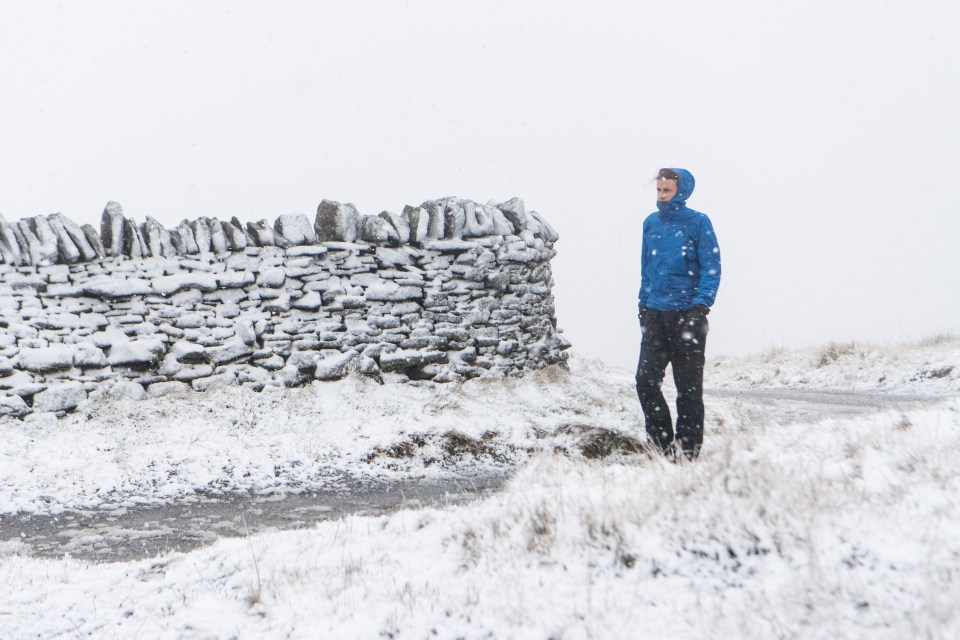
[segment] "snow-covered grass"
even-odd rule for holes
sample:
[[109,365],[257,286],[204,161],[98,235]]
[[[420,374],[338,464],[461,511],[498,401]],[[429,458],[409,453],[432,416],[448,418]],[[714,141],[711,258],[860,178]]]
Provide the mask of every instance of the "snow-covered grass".
[[830,343],[819,348],[792,351],[772,349],[760,355],[743,358],[719,358],[710,362],[706,377],[708,384],[716,387],[753,388],[785,387],[836,390],[869,390],[917,393],[932,395],[955,392],[960,388],[960,334],[938,334],[912,344],[889,346],[853,343]]
[[[808,386],[827,389],[859,388],[945,398],[909,408],[802,424],[780,424],[727,399],[709,399],[707,441],[698,463],[674,465],[638,454],[586,460],[555,427],[573,421],[638,434],[641,425],[630,373],[574,358],[570,373],[551,369],[520,380],[478,381],[455,388],[381,387],[361,379],[262,396],[227,387],[161,404],[96,402],[70,418],[4,424],[2,491],[4,510],[45,510],[115,500],[163,500],[205,487],[265,490],[327,482],[340,472],[410,477],[519,464],[519,471],[502,492],[466,506],[402,511],[383,517],[353,516],[302,530],[222,540],[202,550],[144,561],[101,565],[29,558],[18,542],[0,547],[0,637],[213,637],[718,638],[957,637],[960,633],[960,401],[957,369],[936,377],[915,373],[960,362],[956,338],[934,344],[853,350],[816,367],[821,349],[726,362],[708,370],[708,383],[734,386],[760,371],[777,385],[807,366]],[[446,446],[453,431],[457,442],[480,443],[469,455]],[[27,463],[18,462],[15,446],[27,447]]]

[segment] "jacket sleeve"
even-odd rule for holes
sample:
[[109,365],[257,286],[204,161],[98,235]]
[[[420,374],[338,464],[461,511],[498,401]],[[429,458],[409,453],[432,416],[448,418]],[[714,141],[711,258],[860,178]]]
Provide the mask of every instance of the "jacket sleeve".
[[696,294],[692,303],[711,307],[714,303],[720,282],[721,274],[721,262],[719,246],[712,224],[708,217],[704,215],[699,229],[697,254],[699,263],[699,280]]
[[638,300],[639,306],[646,306],[650,285],[650,279],[648,273],[648,267],[646,258],[648,246],[647,231],[647,225],[643,224],[641,255],[641,280],[640,289],[638,295]]

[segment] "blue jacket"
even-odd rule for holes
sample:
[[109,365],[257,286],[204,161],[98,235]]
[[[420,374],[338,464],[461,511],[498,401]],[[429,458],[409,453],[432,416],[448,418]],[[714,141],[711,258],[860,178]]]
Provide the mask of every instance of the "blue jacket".
[[651,214],[645,220],[643,226],[641,273],[641,286],[638,297],[640,305],[661,311],[686,310],[697,304],[709,307],[714,303],[721,276],[720,252],[715,232],[707,215],[688,208],[685,203],[694,190],[695,180],[686,169],[674,168],[680,179],[677,192],[669,202],[657,202],[659,211]]

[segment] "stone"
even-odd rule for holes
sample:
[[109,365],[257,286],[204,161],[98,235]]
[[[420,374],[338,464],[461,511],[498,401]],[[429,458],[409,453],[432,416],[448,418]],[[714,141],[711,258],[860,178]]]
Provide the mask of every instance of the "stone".
[[216,218],[206,220],[208,227],[210,237],[211,249],[217,255],[224,255],[229,249],[226,235],[220,221]]
[[[65,219],[62,214],[58,213],[47,216],[47,223],[52,230],[56,238],[57,250],[57,257],[56,262],[63,264],[74,264],[82,260],[85,261],[89,260],[88,254],[82,254],[76,243],[64,226],[63,221]],[[80,237],[84,238],[81,232]],[[92,253],[91,249],[88,253]]]
[[444,208],[444,238],[458,240],[462,238],[465,227],[466,219],[465,211],[459,202],[451,201],[446,204]]
[[391,245],[395,246],[401,243],[400,237],[393,225],[387,220],[379,216],[361,216],[358,222],[358,239],[372,244],[383,245]]
[[406,242],[415,243],[422,243],[428,236],[430,221],[430,215],[427,210],[422,207],[415,207],[406,206],[402,214],[410,230],[410,234]]
[[112,201],[107,203],[101,218],[101,229],[100,236],[107,256],[119,256],[123,254],[123,248],[126,241],[125,236],[126,222],[121,205]]
[[359,215],[354,205],[350,203],[342,204],[338,202],[324,199],[318,207],[314,225],[317,237],[320,242],[337,241],[353,243],[357,236],[357,223]]
[[429,201],[420,205],[427,211],[429,218],[427,233],[427,239],[441,239],[445,237],[445,232],[446,218],[443,206],[434,201]]
[[23,250],[29,257],[28,263],[34,265],[38,265],[49,261],[44,255],[44,250],[42,244],[28,224],[26,220],[21,220],[16,225],[14,229]]
[[528,215],[539,223],[540,229],[540,236],[548,242],[553,243],[559,239],[559,235],[551,225],[538,213],[532,210]]
[[71,344],[70,348],[73,366],[88,368],[96,368],[108,366],[108,361],[106,356],[103,351],[91,342],[84,341]]
[[111,299],[150,294],[153,290],[147,281],[138,279],[126,279],[106,277],[92,279],[82,285],[82,294],[103,299]]
[[507,236],[512,235],[518,231],[513,224],[505,215],[502,211],[494,207],[488,207],[486,210],[491,217],[493,224],[493,233],[499,236]]
[[319,245],[307,245],[305,246],[294,246],[286,249],[286,255],[290,257],[311,256],[316,257],[324,254],[329,251],[328,247]]
[[321,295],[317,290],[307,292],[307,293],[291,302],[291,307],[304,310],[318,310],[322,305],[322,299]]
[[247,237],[243,230],[239,225],[232,222],[221,222],[222,228],[228,247],[231,251],[237,251],[246,248],[248,241]]
[[487,209],[471,201],[464,202],[464,221],[463,238],[488,236],[494,233],[494,224],[492,215],[488,213]]
[[211,363],[215,366],[231,363],[250,356],[254,353],[255,348],[239,339],[235,339],[227,342],[219,347],[212,348],[207,350],[207,354]]
[[184,220],[171,232],[171,241],[177,254],[180,255],[194,255],[200,253],[200,247],[197,242],[194,230],[188,221]]
[[211,252],[212,248],[209,222],[207,218],[202,217],[187,224],[192,231],[198,250],[201,255]]
[[43,348],[21,348],[17,358],[18,368],[37,373],[45,373],[70,369],[73,365],[73,356],[71,348],[67,345],[51,345]]
[[[53,263],[57,263],[59,255],[58,243],[58,239],[56,234],[45,217],[41,216],[36,216],[26,219],[25,221],[40,243],[41,254],[42,258],[39,264],[44,262]],[[79,253],[73,245],[71,256],[75,263],[79,258]]]
[[159,257],[164,255],[164,250],[161,244],[160,235],[160,231],[162,227],[155,219],[147,216],[144,223],[140,225],[140,233],[143,240],[150,255]]
[[174,381],[168,381],[164,382],[156,382],[149,385],[146,390],[146,398],[155,398],[170,395],[183,394],[191,391],[190,386],[184,382]]
[[283,358],[275,354],[273,354],[268,357],[263,359],[256,359],[255,362],[260,367],[269,371],[275,371],[284,367],[285,365]]
[[248,223],[246,229],[252,244],[258,247],[276,246],[277,244],[274,232],[267,223],[266,220],[261,220],[255,223]]
[[109,389],[108,394],[111,398],[117,399],[142,400],[146,398],[147,394],[142,384],[133,381],[125,380],[120,380]]
[[288,245],[294,246],[299,245],[310,245],[314,244],[318,241],[317,234],[314,228],[310,223],[309,219],[303,214],[294,213],[292,214],[283,214],[278,217],[274,224],[274,228],[275,234],[282,237],[286,240]]
[[256,281],[257,285],[261,287],[275,288],[283,286],[283,285],[286,280],[286,274],[283,268],[267,268],[261,270],[257,276]]
[[383,211],[377,215],[390,225],[396,233],[398,243],[402,244],[410,242],[410,226],[404,217],[387,211]]
[[80,228],[89,245],[96,255],[93,259],[104,258],[107,254],[99,234],[93,226],[89,224],[83,224]]
[[287,359],[287,366],[293,367],[301,371],[312,370],[321,355],[314,351],[293,351]]
[[132,219],[124,219],[124,242],[122,255],[135,259],[150,256],[149,249],[144,241],[138,225]]
[[31,412],[31,408],[26,403],[20,395],[6,395],[0,394],[0,417],[4,416],[19,417],[25,416]]
[[333,355],[321,356],[316,362],[314,375],[315,379],[325,381],[342,379],[348,374],[351,366],[358,357],[359,352],[352,350],[345,353],[337,353]]
[[152,366],[158,363],[166,349],[162,340],[158,338],[145,338],[126,342],[115,342],[110,348],[108,363],[112,366]]
[[220,374],[199,378],[192,380],[190,386],[196,391],[207,391],[213,386],[223,386],[235,384],[236,379],[235,374],[229,371]]
[[24,260],[19,243],[10,224],[0,214],[0,256],[6,264],[17,266],[24,264]]
[[507,201],[497,205],[497,207],[514,227],[517,234],[527,228],[527,215],[524,203],[522,199],[514,197]]
[[168,297],[183,290],[194,289],[204,292],[214,291],[219,288],[218,278],[209,273],[190,272],[154,278],[152,282],[153,291],[163,296]]
[[445,363],[447,360],[447,353],[436,351],[423,351],[416,349],[401,349],[391,353],[384,353],[380,355],[379,363],[380,369],[386,372],[391,371],[395,371],[412,367],[417,367],[437,363]]
[[82,385],[75,382],[69,382],[52,385],[33,396],[33,412],[48,412],[67,411],[75,408],[86,399],[87,394]]

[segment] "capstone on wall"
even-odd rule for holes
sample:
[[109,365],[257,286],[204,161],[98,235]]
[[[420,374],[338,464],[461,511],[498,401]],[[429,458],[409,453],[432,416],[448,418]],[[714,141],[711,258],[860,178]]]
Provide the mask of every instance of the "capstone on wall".
[[136,224],[112,201],[104,210],[100,231],[55,214],[8,222],[0,216],[0,416],[22,417],[33,412],[67,412],[94,393],[142,399],[187,390],[202,391],[217,383],[245,384],[257,390],[337,379],[352,373],[385,382],[452,382],[479,376],[512,376],[564,360],[569,343],[556,327],[550,263],[558,235],[537,212],[527,212],[521,199],[485,205],[453,197],[404,208],[403,214],[360,215],[352,205],[323,200],[313,223],[301,214],[281,215],[273,225],[201,218],[169,230],[151,218]]

